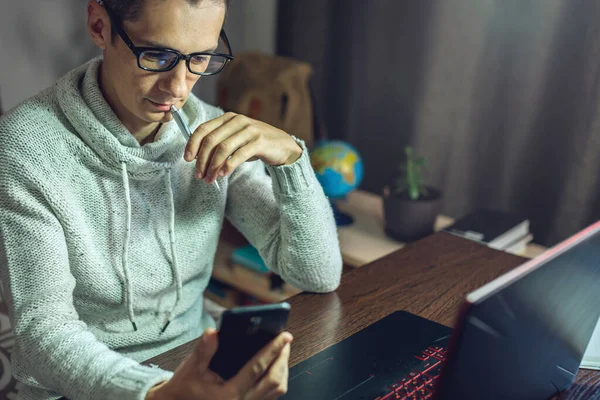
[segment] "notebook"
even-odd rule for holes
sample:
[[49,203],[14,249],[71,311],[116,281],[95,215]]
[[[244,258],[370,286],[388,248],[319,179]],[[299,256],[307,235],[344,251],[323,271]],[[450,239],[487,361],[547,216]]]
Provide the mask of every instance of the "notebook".
[[454,224],[444,229],[444,231],[469,239],[485,243],[490,247],[500,250],[504,250],[513,243],[529,234],[529,227],[530,223],[528,219],[520,215],[497,210],[485,209],[477,209],[475,211],[456,220]]

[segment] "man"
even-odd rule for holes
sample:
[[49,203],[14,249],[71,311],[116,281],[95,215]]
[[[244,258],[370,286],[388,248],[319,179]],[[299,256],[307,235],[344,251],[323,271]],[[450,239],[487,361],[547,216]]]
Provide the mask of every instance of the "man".
[[[282,334],[258,354],[232,379],[225,382],[207,367],[218,345],[212,320],[202,306],[223,219],[228,218],[258,250],[271,269],[298,288],[318,292],[333,291],[339,284],[342,264],[332,212],[312,170],[304,143],[270,125],[211,107],[190,94],[199,77],[220,72],[232,54],[218,52],[219,43],[228,43],[222,28],[227,6],[224,0],[107,0],[88,3],[88,32],[104,55],[70,72],[50,88],[13,109],[0,119],[0,278],[10,312],[16,340],[12,360],[16,378],[24,384],[23,399],[159,399],[276,398],[286,391],[291,334]],[[202,335],[193,353],[173,372],[142,366],[139,362]],[[171,104],[181,109],[194,135],[186,142],[168,110]]]

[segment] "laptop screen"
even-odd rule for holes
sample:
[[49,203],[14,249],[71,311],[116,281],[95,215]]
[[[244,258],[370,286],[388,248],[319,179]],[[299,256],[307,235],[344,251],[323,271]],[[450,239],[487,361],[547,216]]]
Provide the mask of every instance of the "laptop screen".
[[543,399],[568,387],[573,381],[584,353],[600,315],[600,224],[596,224],[552,249],[543,255],[515,269],[467,296],[467,309],[460,318],[448,362],[444,370],[438,398],[538,398]]

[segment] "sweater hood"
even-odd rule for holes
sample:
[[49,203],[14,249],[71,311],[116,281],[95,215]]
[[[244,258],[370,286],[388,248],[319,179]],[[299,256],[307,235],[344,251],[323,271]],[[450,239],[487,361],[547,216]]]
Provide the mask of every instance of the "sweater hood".
[[[127,164],[127,171],[138,178],[168,169],[182,159],[186,141],[174,121],[164,124],[161,128],[155,142],[141,146],[118,118],[106,101],[99,87],[98,80],[102,60],[100,56],[69,72],[56,83],[57,102],[64,116],[74,128],[83,141],[116,173],[120,173],[123,164]],[[218,115],[209,116],[208,107],[192,93],[181,110],[192,132],[202,123]]]

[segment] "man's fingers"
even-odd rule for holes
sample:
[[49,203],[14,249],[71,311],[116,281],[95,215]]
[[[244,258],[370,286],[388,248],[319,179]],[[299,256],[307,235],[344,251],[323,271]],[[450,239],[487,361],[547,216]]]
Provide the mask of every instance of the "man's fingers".
[[236,387],[240,394],[246,393],[251,389],[266,372],[282,351],[286,345],[292,341],[292,335],[288,332],[284,332],[278,336],[256,354],[229,382]]
[[218,171],[218,176],[226,176],[230,174],[238,167],[245,162],[251,160],[254,153],[252,148],[254,143],[250,143],[245,146],[239,149],[222,165]]
[[[247,145],[252,142],[255,136],[251,130],[245,129],[235,133],[224,140],[216,146],[211,158],[205,170],[204,177],[209,183],[217,178],[217,174],[226,161],[237,152],[248,153]],[[246,159],[250,157],[249,155]]]
[[216,331],[212,328],[208,328],[201,337],[197,339],[192,356],[195,371],[201,374],[205,373],[208,369],[209,364],[217,349],[218,345],[218,340]]
[[207,168],[215,152],[223,142],[232,136],[237,134],[245,128],[245,117],[236,116],[206,135],[202,141],[196,155],[196,177],[199,179],[207,177]]
[[238,167],[242,164],[248,161],[253,161],[257,159],[256,155],[259,150],[260,152],[260,142],[256,140],[252,140],[239,148],[220,165],[214,171],[214,180],[219,176],[223,177],[230,174]]
[[216,118],[202,124],[194,131],[186,146],[184,157],[185,161],[191,162],[196,156],[201,143],[205,136],[234,118],[238,114],[232,113],[226,113]]
[[[282,396],[287,392],[289,371],[288,367],[291,345],[287,344],[269,370],[268,374],[261,380],[257,386],[257,393],[261,394],[256,399],[274,400]],[[264,392],[261,386],[264,386]]]
[[232,135],[237,132],[238,129],[243,129],[228,123],[219,127],[215,130],[211,132],[204,138],[196,155],[195,175],[197,179],[202,179],[206,177],[206,169],[209,164],[218,145]]
[[209,369],[204,373],[203,378],[203,380],[210,383],[217,384],[222,384],[225,382],[223,378],[221,376],[214,372]]

